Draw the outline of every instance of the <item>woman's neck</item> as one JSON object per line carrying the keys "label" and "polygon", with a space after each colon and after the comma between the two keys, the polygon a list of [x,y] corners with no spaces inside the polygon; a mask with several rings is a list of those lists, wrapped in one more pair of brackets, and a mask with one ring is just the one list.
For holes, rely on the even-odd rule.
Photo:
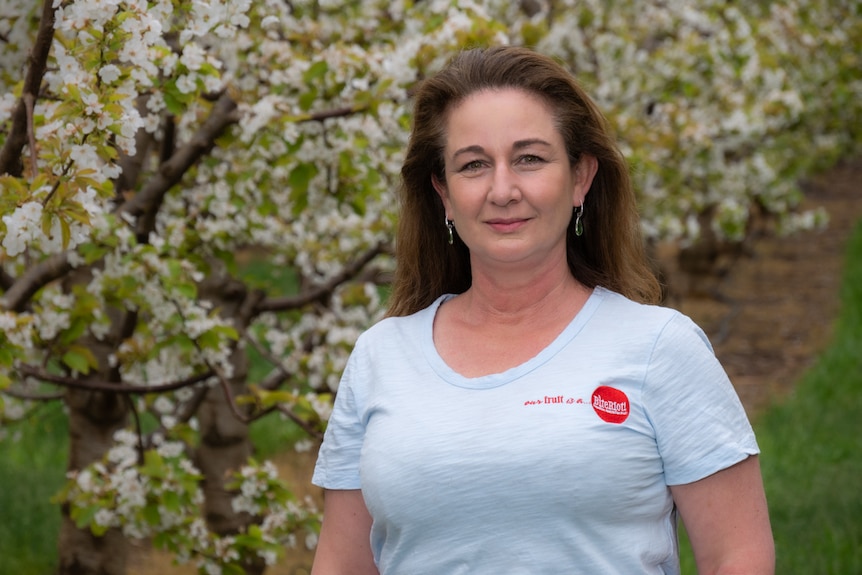
{"label": "woman's neck", "polygon": [[474,269],[471,287],[460,298],[460,312],[467,323],[520,324],[545,321],[547,317],[573,316],[590,295],[591,290],[582,285],[572,276],[564,262],[563,268],[557,267],[538,273],[534,271],[528,274],[488,274]]}

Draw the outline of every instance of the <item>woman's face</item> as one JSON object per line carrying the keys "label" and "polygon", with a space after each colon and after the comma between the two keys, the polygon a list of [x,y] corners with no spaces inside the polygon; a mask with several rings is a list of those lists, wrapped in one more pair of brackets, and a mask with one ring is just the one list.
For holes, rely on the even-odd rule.
{"label": "woman's face", "polygon": [[535,265],[559,259],[565,264],[566,230],[572,216],[572,208],[582,204],[595,172],[596,160],[591,157],[583,157],[577,166],[571,167],[563,139],[556,127],[551,109],[538,97],[517,89],[478,91],[450,110],[446,118],[445,183],[434,179],[434,186],[443,201],[447,218],[453,220],[458,233],[470,250],[472,264],[514,264]]}

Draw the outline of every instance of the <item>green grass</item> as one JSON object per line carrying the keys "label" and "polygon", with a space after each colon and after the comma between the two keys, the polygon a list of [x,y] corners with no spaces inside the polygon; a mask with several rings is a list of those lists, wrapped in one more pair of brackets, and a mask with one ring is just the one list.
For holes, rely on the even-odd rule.
{"label": "green grass", "polygon": [[[757,416],[754,425],[762,451],[761,462],[769,502],[777,554],[777,573],[843,575],[862,573],[862,221],[848,244],[841,299],[843,303],[831,345],[799,382],[793,393]],[[58,405],[21,425],[21,442],[0,441],[0,575],[42,575],[53,571],[56,564],[56,543],[59,526],[59,510],[48,501],[62,484],[66,449],[66,421]],[[252,425],[251,434],[260,457],[270,457],[291,444],[299,437],[296,427],[278,418],[268,418]],[[691,552],[683,536],[682,552],[683,574],[695,574]]]}
{"label": "green grass", "polygon": [[[841,297],[841,310],[831,345],[799,382],[790,395],[757,416],[754,425],[761,451],[761,464],[776,547],[776,573],[830,575],[862,574],[862,221],[848,243]],[[681,537],[682,573],[688,575],[697,572],[685,534]]]}
{"label": "green grass", "polygon": [[833,343],[801,380],[790,397],[767,411],[756,421],[756,428],[763,454],[761,460],[776,543],[777,573],[807,573],[844,575],[862,573],[862,223],[859,223],[848,245],[842,291],[841,313],[836,325]]}
{"label": "green grass", "polygon": [[18,442],[8,438],[0,442],[0,575],[42,575],[57,571],[57,541],[61,520],[59,508],[50,502],[50,498],[58,491],[64,480],[68,430],[66,418],[59,403],[55,403],[41,410],[35,418],[24,421],[9,429],[11,435],[21,433]]}
{"label": "green grass", "polygon": [[283,452],[287,449],[292,449],[296,442],[308,436],[297,424],[276,414],[272,414],[252,423],[249,430],[249,434],[254,448],[254,457],[258,460],[270,459],[276,455]]}

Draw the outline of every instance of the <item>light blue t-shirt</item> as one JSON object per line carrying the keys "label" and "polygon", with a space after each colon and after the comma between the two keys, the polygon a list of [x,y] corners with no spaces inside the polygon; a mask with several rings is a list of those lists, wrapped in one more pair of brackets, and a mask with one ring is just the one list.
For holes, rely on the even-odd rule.
{"label": "light blue t-shirt", "polygon": [[435,312],[448,295],[413,316],[385,319],[360,336],[345,370],[312,480],[327,489],[361,489],[373,521],[370,544],[381,575],[650,574],[679,572],[675,510],[668,485],[694,482],[759,452],[743,407],[703,332],[687,317],[671,309],[638,304],[607,290],[597,287],[580,312],[554,341],[530,361],[499,374],[467,379],[450,369],[436,351],[431,334]]}

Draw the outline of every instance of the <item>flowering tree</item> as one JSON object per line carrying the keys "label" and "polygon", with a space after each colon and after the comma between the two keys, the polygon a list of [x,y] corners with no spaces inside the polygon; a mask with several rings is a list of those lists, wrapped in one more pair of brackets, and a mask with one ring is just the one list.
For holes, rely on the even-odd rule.
{"label": "flowering tree", "polygon": [[[69,483],[59,496],[65,517],[60,540],[60,573],[123,573],[126,537],[146,537],[207,572],[259,572],[302,534],[313,544],[317,516],[278,481],[271,465],[252,461],[247,423],[273,412],[294,421],[314,439],[321,434],[341,369],[358,333],[381,316],[381,291],[391,267],[394,190],[408,130],[411,87],[461,46],[500,43],[529,44],[566,62],[606,111],[634,168],[648,239],[692,243],[707,235],[738,242],[754,212],[772,213],[785,229],[818,223],[818,212],[799,212],[798,176],[853,149],[860,142],[860,7],[852,1],[786,2],[748,11],[714,0],[692,7],[657,1],[490,1],[272,0],[46,0],[40,8],[23,0],[0,3],[0,265],[0,425],[10,425],[43,401],[64,401],[70,421]],[[249,258],[292,275],[292,288],[254,280],[242,271]],[[263,377],[249,377],[249,357],[271,369]]]}

